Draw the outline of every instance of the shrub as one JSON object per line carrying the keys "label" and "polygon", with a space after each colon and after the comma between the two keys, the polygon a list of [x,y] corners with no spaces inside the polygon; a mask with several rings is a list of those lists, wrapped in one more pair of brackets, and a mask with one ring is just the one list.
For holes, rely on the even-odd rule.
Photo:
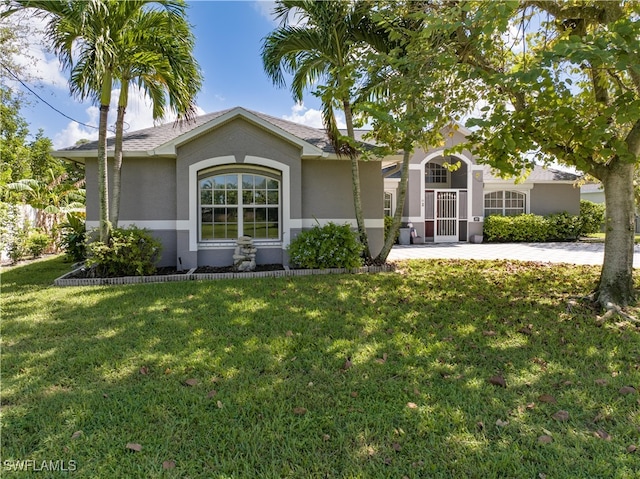
{"label": "shrub", "polygon": [[[385,216],[384,219],[384,234],[385,240],[386,240],[390,232],[393,222],[393,217],[389,216]],[[396,231],[396,236],[393,243],[397,243],[399,236],[399,228],[397,232]]]}
{"label": "shrub", "polygon": [[483,235],[486,241],[491,242],[502,242],[545,241],[547,237],[548,226],[543,217],[531,214],[521,214],[523,215],[508,216],[491,215],[485,218]]}
{"label": "shrub", "polygon": [[565,212],[546,216],[545,219],[548,225],[547,232],[547,237],[544,241],[568,241],[575,240],[579,237],[581,228],[580,221],[580,217],[571,215]]}
{"label": "shrub", "polygon": [[52,243],[52,239],[46,234],[40,231],[36,231],[29,233],[26,239],[25,246],[26,250],[35,258],[41,257],[44,252]]}
{"label": "shrub", "polygon": [[29,224],[23,220],[19,205],[0,202],[0,248],[7,253],[13,264],[15,264],[27,254],[26,243],[29,228]]}
{"label": "shrub", "polygon": [[533,242],[556,241],[569,241],[574,240],[580,235],[581,227],[580,217],[570,215],[566,212],[544,216],[529,214],[524,214],[513,216],[505,216],[491,215],[486,218],[484,224],[484,236],[487,242]]}
{"label": "shrub", "polygon": [[356,233],[352,231],[349,225],[339,225],[330,222],[324,226],[316,226],[309,230],[301,232],[289,245],[288,250],[292,263],[303,268],[356,268],[362,265],[361,253],[362,247],[358,240]]}
{"label": "shrub", "polygon": [[605,218],[605,205],[596,203],[586,200],[580,200],[580,220],[581,224],[580,235],[585,235],[597,233],[601,231],[601,228]]}
{"label": "shrub", "polygon": [[62,231],[61,244],[65,251],[66,256],[72,261],[83,261],[86,257],[86,231],[84,218],[82,214],[76,213],[68,213],[66,216],[66,220],[61,226]]}
{"label": "shrub", "polygon": [[162,246],[160,242],[151,236],[147,230],[132,226],[126,229],[120,228],[114,229],[108,244],[100,241],[95,241],[89,244],[87,265],[92,269],[95,276],[103,277],[136,276],[149,275],[154,273],[156,269],[156,264],[159,259]]}

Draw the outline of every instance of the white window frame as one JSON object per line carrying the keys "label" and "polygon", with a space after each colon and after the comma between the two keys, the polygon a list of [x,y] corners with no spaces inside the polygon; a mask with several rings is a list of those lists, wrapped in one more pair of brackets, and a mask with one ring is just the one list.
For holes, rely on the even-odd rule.
{"label": "white window frame", "polygon": [[189,212],[187,221],[178,220],[179,230],[188,231],[189,251],[196,252],[201,249],[227,248],[234,245],[235,241],[219,242],[198,242],[199,234],[198,224],[199,220],[199,199],[198,176],[201,171],[218,166],[229,166],[234,165],[239,168],[256,166],[268,168],[281,174],[281,195],[280,199],[281,213],[281,228],[280,232],[281,240],[277,241],[266,241],[259,243],[264,246],[286,249],[290,242],[292,228],[302,228],[302,221],[291,218],[291,173],[289,165],[272,159],[250,155],[245,157],[243,162],[238,162],[235,156],[228,155],[205,159],[189,165],[188,174],[188,182]]}
{"label": "white window frame", "polygon": [[[394,190],[385,189],[383,195],[384,193],[383,200],[383,216],[389,216],[393,217],[395,212],[395,197],[396,191]],[[389,214],[387,215],[386,212],[387,209],[385,205],[387,197],[388,194],[390,201]]]}
{"label": "white window frame", "polygon": [[[229,242],[240,236],[252,236],[256,242],[265,241],[280,241],[282,236],[282,181],[279,172],[256,167],[242,167],[242,165],[233,165],[233,168],[223,167],[200,172],[198,176],[198,241],[202,243],[212,243]],[[212,209],[211,215],[215,215],[216,209],[236,209],[236,222],[237,234],[232,237],[216,238],[203,238],[203,223],[202,219],[203,209]],[[202,181],[221,176],[236,176],[236,203],[216,204],[214,199],[216,188],[212,187],[212,198],[211,203],[202,204]],[[277,235],[273,237],[254,237],[253,231],[245,231],[245,210],[252,208],[266,208],[266,223],[268,223],[269,210],[277,210]],[[254,203],[245,203],[243,193],[249,190],[244,189],[243,175],[265,178],[265,191],[267,196],[264,204]],[[278,200],[277,204],[269,204],[268,199],[269,193],[276,190],[267,188],[270,180],[277,182],[277,194]],[[254,192],[251,196],[255,198],[256,191],[262,191],[254,186],[251,191]],[[215,228],[215,216],[210,224]]]}
{"label": "white window frame", "polygon": [[[493,188],[489,189],[485,188],[483,195],[483,213],[485,217],[488,216],[487,210],[496,210],[499,208],[486,208],[486,196],[492,194],[501,193],[501,199],[502,205],[500,209],[503,211],[499,214],[502,216],[508,216],[504,213],[508,210],[512,211],[516,208],[507,208],[505,205],[505,197],[506,193],[514,193],[523,196],[523,211],[516,214],[527,214],[530,210],[530,188],[525,189],[505,188]],[[498,213],[489,213],[493,215]]]}

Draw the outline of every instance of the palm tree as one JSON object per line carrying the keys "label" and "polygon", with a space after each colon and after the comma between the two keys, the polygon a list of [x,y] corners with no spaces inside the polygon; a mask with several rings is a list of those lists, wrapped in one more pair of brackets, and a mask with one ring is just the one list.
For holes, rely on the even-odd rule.
{"label": "palm tree", "polygon": [[[337,154],[350,158],[354,205],[359,234],[366,260],[370,261],[371,257],[362,208],[358,157],[354,133],[352,100],[357,79],[355,58],[360,44],[355,34],[363,17],[363,2],[358,2],[295,0],[278,0],[274,13],[282,25],[263,39],[262,58],[265,72],[277,86],[285,86],[284,72],[294,75],[290,87],[294,100],[302,102],[304,90],[314,88],[322,101],[322,115],[324,126]],[[336,105],[343,109],[347,130],[347,137],[340,134],[335,117]],[[289,20],[293,15],[302,22],[297,26],[291,25]],[[325,83],[318,87],[319,82]]]}
{"label": "palm tree", "polygon": [[150,5],[155,4],[170,12],[179,12],[184,6],[183,0],[88,0],[80,2],[72,0],[14,0],[10,14],[17,9],[33,8],[40,15],[48,19],[48,23],[45,29],[45,36],[64,67],[70,70],[70,90],[73,95],[82,100],[91,99],[100,105],[98,149],[98,177],[100,224],[99,232],[101,241],[107,242],[110,235],[107,164],[107,122],[112,90],[118,74],[117,66],[122,52],[118,47],[123,38],[141,34],[134,20],[142,12],[149,11]]}
{"label": "palm tree", "polygon": [[118,227],[121,190],[121,171],[123,155],[123,145],[124,119],[128,102],[130,84],[137,84],[151,100],[153,108],[152,113],[154,120],[163,119],[168,109],[177,115],[177,121],[189,121],[194,119],[196,115],[195,96],[202,86],[202,76],[198,65],[192,54],[195,40],[186,20],[184,6],[172,11],[162,10],[138,11],[133,21],[137,28],[127,31],[118,44],[119,51],[116,75],[120,83],[120,91],[115,129],[115,143],[112,200],[110,211],[110,221],[113,227]]}

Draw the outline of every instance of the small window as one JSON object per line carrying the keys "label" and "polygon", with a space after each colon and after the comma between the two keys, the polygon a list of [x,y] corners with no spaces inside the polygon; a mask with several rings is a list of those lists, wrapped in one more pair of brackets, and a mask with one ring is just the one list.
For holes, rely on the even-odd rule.
{"label": "small window", "polygon": [[392,203],[393,201],[393,194],[389,192],[384,192],[384,199],[383,208],[384,216],[388,216],[390,217],[394,215]]}
{"label": "small window", "polygon": [[231,173],[227,172],[199,179],[200,205],[200,241],[230,240],[245,235],[258,239],[269,239],[276,240],[280,238],[280,183],[279,178],[253,173]]}
{"label": "small window", "polygon": [[484,196],[484,215],[487,216],[492,215],[513,216],[526,213],[526,194],[515,191],[496,191],[494,192],[486,193]]}
{"label": "small window", "polygon": [[448,173],[447,169],[440,165],[436,163],[427,163],[425,166],[425,183],[428,184],[438,183],[439,184],[446,184],[448,180]]}

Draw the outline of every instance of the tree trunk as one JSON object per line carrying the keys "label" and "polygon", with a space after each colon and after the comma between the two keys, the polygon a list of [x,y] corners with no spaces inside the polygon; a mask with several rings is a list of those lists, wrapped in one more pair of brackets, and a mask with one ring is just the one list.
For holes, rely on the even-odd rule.
{"label": "tree trunk", "polygon": [[[371,255],[362,206],[360,177],[359,172],[359,159],[357,154],[350,155],[351,167],[352,187],[355,213],[358,231],[366,263],[371,263]],[[348,136],[355,141],[355,136],[353,124],[353,118],[351,106],[348,100],[343,100],[343,106]]]}
{"label": "tree trunk", "polygon": [[399,188],[397,201],[391,228],[387,235],[383,248],[374,261],[377,264],[384,264],[395,242],[396,236],[402,221],[402,216],[406,199],[409,171],[409,163],[411,155],[410,149],[405,148],[403,155],[401,179],[399,184]]}
{"label": "tree trunk", "polygon": [[604,260],[597,292],[597,302],[606,309],[611,309],[612,305],[625,306],[634,301],[633,276],[633,265],[635,218],[633,178],[634,172],[634,164],[625,164],[617,162],[607,167],[602,178],[605,193],[606,217],[606,230]]}
{"label": "tree trunk", "polygon": [[107,134],[108,116],[111,92],[111,76],[107,73],[104,78],[101,92],[99,122],[98,156],[97,160],[98,164],[99,215],[99,240],[107,244],[110,238],[111,226],[109,222],[109,202],[108,179],[107,142]]}
{"label": "tree trunk", "polygon": [[113,175],[113,186],[111,203],[110,216],[111,225],[114,229],[118,227],[121,190],[121,172],[123,156],[123,145],[122,147],[125,110],[124,106],[119,105],[117,112],[115,139]]}

